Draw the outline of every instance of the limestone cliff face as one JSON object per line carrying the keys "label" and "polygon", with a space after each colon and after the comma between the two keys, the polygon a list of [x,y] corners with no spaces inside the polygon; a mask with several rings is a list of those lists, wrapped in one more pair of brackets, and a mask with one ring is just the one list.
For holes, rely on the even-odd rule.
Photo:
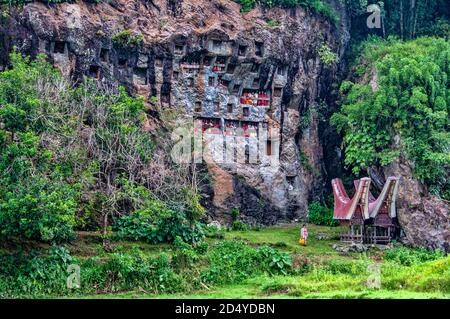
{"label": "limestone cliff face", "polygon": [[398,218],[406,237],[407,241],[412,245],[418,247],[425,247],[431,249],[440,249],[450,253],[450,207],[449,203],[428,193],[426,186],[413,177],[412,164],[402,158],[400,158],[384,169],[384,174],[387,176],[395,175],[401,177],[401,183],[399,187],[398,214]]}
{"label": "limestone cliff face", "polygon": [[[305,216],[308,199],[320,197],[323,186],[323,152],[317,104],[326,97],[336,73],[336,67],[325,67],[319,59],[318,48],[325,43],[341,56],[348,39],[342,26],[334,26],[324,18],[307,12],[300,7],[293,9],[276,8],[268,10],[257,8],[246,14],[241,14],[239,5],[229,0],[113,0],[97,4],[81,1],[48,6],[41,3],[33,3],[12,10],[10,19],[3,26],[2,48],[5,53],[14,45],[22,52],[29,54],[46,53],[51,61],[66,75],[78,81],[85,75],[104,83],[121,83],[132,93],[144,96],[149,106],[149,114],[155,115],[162,107],[178,110],[182,116],[197,119],[203,133],[237,141],[239,134],[244,138],[238,142],[244,145],[244,161],[212,162],[207,164],[212,180],[213,191],[211,218],[229,220],[230,208],[237,207],[248,222],[272,223],[281,219],[291,219]],[[130,35],[118,39],[117,34],[128,29]],[[277,165],[270,164],[274,157],[280,160]],[[255,150],[258,156],[249,160]],[[204,133],[205,127],[213,129]],[[300,122],[310,123],[301,127]]]}

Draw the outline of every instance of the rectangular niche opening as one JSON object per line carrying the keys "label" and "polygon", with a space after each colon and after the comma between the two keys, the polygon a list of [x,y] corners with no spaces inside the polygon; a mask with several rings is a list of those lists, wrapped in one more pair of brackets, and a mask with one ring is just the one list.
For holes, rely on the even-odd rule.
{"label": "rectangular niche opening", "polygon": [[203,60],[204,67],[205,66],[210,66],[214,57],[210,56],[205,56]]}
{"label": "rectangular niche opening", "polygon": [[174,49],[174,53],[180,55],[184,54],[184,45],[176,44],[175,43]]}
{"label": "rectangular niche opening", "polygon": [[216,65],[225,66],[226,62],[226,57],[224,56],[217,56],[215,63]]}
{"label": "rectangular niche opening", "polygon": [[287,68],[283,66],[281,66],[277,68],[277,74],[281,76],[286,76],[287,72]]}
{"label": "rectangular niche opening", "polygon": [[239,45],[238,51],[238,55],[241,56],[245,56],[247,50],[247,46],[243,45]]}
{"label": "rectangular niche opening", "polygon": [[211,76],[208,78],[208,86],[214,86],[215,84],[215,77]]}
{"label": "rectangular niche opening", "polygon": [[201,112],[202,110],[202,103],[200,101],[196,101],[195,104],[194,111],[197,112]]}
{"label": "rectangular niche opening", "polygon": [[55,41],[54,44],[53,53],[64,54],[65,54],[66,50],[67,42],[63,41]]}
{"label": "rectangular niche opening", "polygon": [[229,74],[233,74],[235,70],[236,66],[235,64],[228,64],[226,73]]}
{"label": "rectangular niche opening", "polygon": [[220,113],[220,103],[219,101],[215,101],[214,104],[214,108],[215,112]]}
{"label": "rectangular niche opening", "polygon": [[147,77],[147,69],[145,68],[134,68],[134,79],[136,83],[142,85],[146,85],[148,84]]}
{"label": "rectangular niche opening", "polygon": [[271,140],[267,140],[266,143],[266,154],[267,156],[271,156],[272,154],[272,142]]}
{"label": "rectangular niche opening", "polygon": [[163,62],[162,58],[156,58],[155,61],[155,67],[161,67],[163,66]]}
{"label": "rectangular niche opening", "polygon": [[118,63],[119,67],[125,67],[127,64],[127,58],[123,57],[119,57],[118,59]]}
{"label": "rectangular niche opening", "polygon": [[91,65],[89,68],[89,76],[96,79],[100,79],[100,67],[96,65]]}
{"label": "rectangular niche opening", "polygon": [[293,186],[295,182],[295,177],[297,176],[286,176],[286,180],[289,185]]}
{"label": "rectangular niche opening", "polygon": [[212,46],[214,50],[220,50],[222,47],[222,41],[218,40],[213,40],[212,42]]}
{"label": "rectangular niche opening", "polygon": [[177,71],[173,71],[173,72],[172,76],[173,80],[177,81],[179,77],[179,72]]}
{"label": "rectangular niche opening", "polygon": [[255,41],[255,55],[258,56],[262,57],[263,55],[263,43],[258,41]]}
{"label": "rectangular niche opening", "polygon": [[100,58],[101,62],[108,62],[109,60],[109,50],[104,48],[102,48],[100,52]]}
{"label": "rectangular niche opening", "polygon": [[223,87],[224,88],[228,88],[231,82],[230,80],[223,79],[219,79],[219,86]]}
{"label": "rectangular niche opening", "polygon": [[168,94],[161,94],[161,103],[162,103],[166,104],[170,102],[170,95]]}
{"label": "rectangular niche opening", "polygon": [[250,111],[249,107],[243,107],[243,115],[244,117],[248,117],[250,113]]}
{"label": "rectangular niche opening", "polygon": [[228,113],[232,113],[233,111],[233,105],[234,104],[231,103],[227,104],[227,111]]}
{"label": "rectangular niche opening", "polygon": [[240,85],[234,85],[232,92],[234,94],[239,94],[240,89]]}
{"label": "rectangular niche opening", "polygon": [[259,78],[254,78],[252,85],[254,88],[259,88]]}
{"label": "rectangular niche opening", "polygon": [[280,87],[275,87],[274,90],[273,96],[276,97],[281,97],[282,95],[282,88]]}

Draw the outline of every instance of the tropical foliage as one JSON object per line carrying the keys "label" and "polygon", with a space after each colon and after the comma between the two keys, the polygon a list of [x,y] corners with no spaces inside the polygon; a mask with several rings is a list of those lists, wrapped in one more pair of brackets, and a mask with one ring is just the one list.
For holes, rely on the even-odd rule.
{"label": "tropical foliage", "polygon": [[340,112],[333,115],[331,121],[344,135],[345,163],[351,167],[356,174],[373,165],[387,165],[400,156],[414,163],[414,172],[417,178],[429,185],[433,192],[449,199],[450,136],[449,131],[449,91],[448,87],[450,72],[449,64],[450,56],[450,46],[447,40],[432,38],[422,38],[404,43],[393,40],[385,41],[375,40],[367,43],[357,67],[363,69],[362,75],[370,74],[370,79],[366,81],[357,78],[353,81],[344,81],[340,88],[342,95],[342,107]]}

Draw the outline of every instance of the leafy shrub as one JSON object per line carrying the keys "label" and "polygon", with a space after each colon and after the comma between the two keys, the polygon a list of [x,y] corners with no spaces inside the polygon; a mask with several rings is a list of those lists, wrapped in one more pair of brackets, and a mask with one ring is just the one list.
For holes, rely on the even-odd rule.
{"label": "leafy shrub", "polygon": [[367,260],[356,261],[336,260],[332,260],[328,262],[327,261],[325,269],[331,273],[336,275],[337,274],[343,274],[356,275],[358,276],[366,274],[369,263]]}
{"label": "leafy shrub", "polygon": [[241,242],[225,241],[217,244],[208,255],[209,263],[209,267],[207,270],[203,271],[201,277],[204,282],[215,284],[222,284],[238,282],[251,276],[257,269],[257,251]]}
{"label": "leafy shrub", "polygon": [[386,260],[393,261],[400,264],[405,266],[409,266],[429,261],[436,260],[445,256],[444,252],[440,250],[435,250],[433,251],[427,250],[423,248],[415,249],[404,247],[400,247],[396,248],[393,248],[386,251],[384,257]]}
{"label": "leafy shrub", "polygon": [[195,249],[189,244],[183,241],[178,235],[173,243],[175,249],[175,253],[172,259],[174,266],[178,268],[182,268],[191,267],[199,258],[199,257]]}
{"label": "leafy shrub", "polygon": [[344,82],[341,87],[342,99],[342,107],[340,112],[333,114],[331,121],[344,136],[345,162],[357,174],[371,166],[385,166],[401,156],[413,163],[415,177],[428,185],[431,192],[444,198],[448,197],[450,187],[449,176],[450,158],[448,154],[450,144],[448,106],[448,79],[450,75],[448,64],[450,53],[450,44],[445,39],[429,38],[421,38],[413,41],[403,42],[390,40],[386,41],[368,41],[364,46],[361,64],[367,64],[369,71],[377,74],[377,90],[372,89],[372,84],[367,81]]}
{"label": "leafy shrub", "polygon": [[180,212],[169,209],[164,203],[154,200],[147,208],[139,210],[129,215],[125,215],[119,218],[115,224],[115,228],[119,237],[134,240],[140,240],[152,243],[173,242],[178,235],[186,242],[194,243],[202,240],[204,236],[203,228],[201,224],[197,222],[192,223]]}
{"label": "leafy shrub", "polygon": [[450,293],[450,256],[446,257],[417,263],[417,260],[413,260],[410,266],[405,266],[401,264],[396,260],[391,261],[387,261],[381,266],[382,284],[382,288],[394,290],[405,289],[415,291],[433,292],[440,291],[444,293]]}
{"label": "leafy shrub", "polygon": [[324,44],[321,45],[318,51],[319,57],[322,63],[323,63],[327,66],[330,66],[334,64],[337,60],[337,54],[333,52],[332,51],[328,45],[324,43]]}
{"label": "leafy shrub", "polygon": [[213,225],[208,225],[204,227],[205,232],[205,236],[209,238],[223,239],[224,237],[224,232],[223,228],[220,228]]}
{"label": "leafy shrub", "polygon": [[337,226],[338,224],[333,218],[333,210],[329,208],[322,206],[320,203],[316,202],[312,202],[308,207],[308,219],[309,223],[316,224],[316,225],[333,226]]}
{"label": "leafy shrub", "polygon": [[265,246],[261,246],[263,247],[258,248],[259,259],[259,263],[264,270],[271,274],[280,274],[287,275],[292,269],[292,261],[290,255],[286,253],[282,253],[275,249],[271,247]]}
{"label": "leafy shrub", "polygon": [[120,45],[125,47],[128,46],[137,46],[143,43],[144,38],[142,34],[135,34],[130,30],[124,30],[119,32],[112,37],[112,41]]}
{"label": "leafy shrub", "polygon": [[256,250],[242,242],[230,241],[224,241],[217,244],[208,254],[209,267],[201,273],[201,277],[203,281],[207,283],[218,284],[235,283],[255,275],[263,273],[276,274],[286,274],[290,272],[292,268],[292,263],[289,255],[278,251],[270,247],[264,246]]}
{"label": "leafy shrub", "polygon": [[278,20],[274,20],[270,19],[272,20],[268,20],[266,23],[269,28],[272,28],[280,26],[280,22]]}
{"label": "leafy shrub", "polygon": [[169,293],[183,290],[184,282],[180,276],[175,273],[171,266],[170,258],[167,254],[163,253],[155,257],[148,257],[136,250],[128,254],[120,253],[114,253],[110,258],[103,262],[94,258],[87,260],[81,267],[81,282],[83,291],[113,292],[123,290],[141,288],[154,293],[159,293],[164,292]]}
{"label": "leafy shrub", "polygon": [[50,248],[46,256],[34,250],[28,255],[19,254],[15,255],[0,255],[0,298],[29,297],[42,296],[57,292],[61,294],[67,293],[66,281],[67,275],[67,266],[75,261],[64,247],[55,246]]}
{"label": "leafy shrub", "polygon": [[236,219],[239,217],[240,213],[239,209],[235,207],[231,209],[231,213],[232,221],[238,220]]}
{"label": "leafy shrub", "polygon": [[246,224],[239,220],[235,220],[232,225],[232,230],[239,231],[244,231],[248,230],[248,228]]}
{"label": "leafy shrub", "polygon": [[243,12],[248,12],[256,5],[260,5],[268,7],[273,7],[277,6],[286,7],[293,7],[299,5],[324,16],[331,20],[334,24],[339,20],[337,15],[333,8],[327,3],[321,0],[234,0],[241,4]]}

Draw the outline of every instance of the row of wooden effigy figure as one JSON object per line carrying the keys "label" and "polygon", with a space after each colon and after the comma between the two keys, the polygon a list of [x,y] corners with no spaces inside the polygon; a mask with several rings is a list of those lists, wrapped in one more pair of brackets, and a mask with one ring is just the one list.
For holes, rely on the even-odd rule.
{"label": "row of wooden effigy figure", "polygon": [[387,180],[377,199],[370,191],[371,178],[364,178],[354,181],[355,192],[352,198],[348,196],[341,179],[337,178],[332,180],[332,186],[334,197],[334,219],[340,222],[341,226],[340,241],[349,242],[375,244],[387,244],[394,238],[399,235],[400,230],[397,222],[396,205],[399,183],[399,178],[390,176]]}

